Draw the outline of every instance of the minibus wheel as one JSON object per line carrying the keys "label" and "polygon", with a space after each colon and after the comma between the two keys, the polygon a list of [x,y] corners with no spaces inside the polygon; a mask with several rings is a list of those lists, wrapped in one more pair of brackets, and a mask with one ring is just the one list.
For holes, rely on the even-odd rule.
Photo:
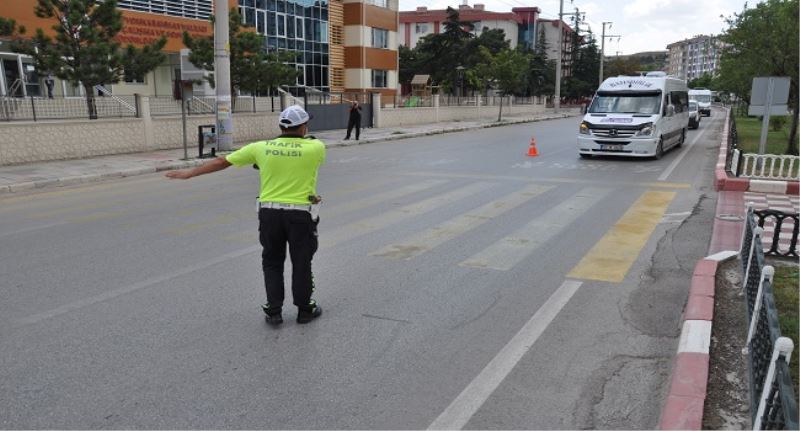
{"label": "minibus wheel", "polygon": [[663,137],[661,137],[658,142],[654,158],[656,160],[658,160],[662,158],[664,153],[663,146]]}

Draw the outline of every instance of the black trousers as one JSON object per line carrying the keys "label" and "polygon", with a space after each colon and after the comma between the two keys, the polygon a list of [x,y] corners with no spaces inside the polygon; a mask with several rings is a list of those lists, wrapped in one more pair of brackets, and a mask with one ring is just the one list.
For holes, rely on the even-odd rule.
{"label": "black trousers", "polygon": [[310,212],[299,210],[289,210],[262,208],[259,212],[259,231],[260,242],[263,248],[262,261],[267,299],[269,310],[276,313],[280,311],[284,300],[284,264],[286,256],[286,247],[288,242],[290,258],[292,263],[292,286],[293,302],[299,309],[310,310],[309,304],[314,288],[311,264],[313,256],[318,249],[317,226],[318,222],[312,221]]}
{"label": "black trousers", "polygon": [[360,134],[360,118],[356,119],[350,118],[352,119],[349,119],[347,130],[346,139],[350,139],[352,129],[355,127],[355,138],[359,140]]}

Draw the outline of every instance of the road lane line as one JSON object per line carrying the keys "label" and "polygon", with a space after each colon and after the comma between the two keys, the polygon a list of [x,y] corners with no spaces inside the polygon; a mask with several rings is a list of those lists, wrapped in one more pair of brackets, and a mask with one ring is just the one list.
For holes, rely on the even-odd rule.
{"label": "road lane line", "polygon": [[169,280],[237,258],[256,252],[261,249],[260,245],[246,248],[221,255],[211,259],[205,260],[201,263],[188,266],[172,272],[157,276],[126,286],[112,290],[63,305],[50,310],[28,316],[17,320],[13,323],[13,327],[17,328],[37,323],[91,305],[106,301],[139,290],[151,287]]}
{"label": "road lane line", "polygon": [[581,286],[582,282],[574,280],[565,280],[562,284],[536,312],[531,318],[484,368],[462,391],[456,398],[429,426],[428,430],[457,430],[462,429],[514,368],[521,359],[530,349],[562,309]]}
{"label": "road lane line", "polygon": [[372,255],[396,259],[403,259],[407,260],[419,255],[459,235],[471,230],[496,217],[527,202],[537,196],[553,188],[553,186],[529,185],[521,190],[510,194],[506,196],[460,215],[455,218],[431,228],[422,231],[398,243],[388,245],[370,254]]}
{"label": "road lane line", "polygon": [[557,236],[568,226],[586,213],[589,209],[611,193],[611,189],[590,187],[585,189],[542,214],[508,236],[494,243],[487,248],[477,253],[459,264],[464,267],[483,268],[499,270],[508,270],[523,260],[541,246]]}
{"label": "road lane line", "polygon": [[708,129],[704,127],[694,138],[683,150],[678,156],[664,171],[657,179],[659,181],[664,181],[670,176],[672,172],[678,165],[696,142],[704,133]]}
{"label": "road lane line", "polygon": [[323,235],[320,239],[320,249],[326,249],[340,243],[368,233],[374,232],[393,224],[410,219],[440,207],[446,206],[492,187],[494,183],[477,182],[457,189],[448,190],[446,193],[395,209],[389,209],[384,213],[354,222],[331,231]]}
{"label": "road lane line", "polygon": [[657,225],[662,218],[677,192],[661,191],[647,191],[633,204],[619,220],[595,245],[571,271],[566,277],[580,279],[613,282],[618,283],[623,281],[628,271],[639,255]]}

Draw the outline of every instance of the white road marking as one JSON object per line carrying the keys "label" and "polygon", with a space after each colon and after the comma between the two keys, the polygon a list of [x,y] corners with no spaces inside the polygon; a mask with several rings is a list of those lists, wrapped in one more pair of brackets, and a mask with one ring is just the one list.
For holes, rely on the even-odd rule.
{"label": "white road marking", "polygon": [[479,268],[488,268],[498,270],[508,270],[524,259],[540,246],[555,237],[578,218],[584,215],[588,209],[599,202],[610,193],[612,189],[591,187],[582,190],[577,194],[562,202],[529,222],[519,229],[472,256],[459,264],[461,266]]}
{"label": "white road marking", "polygon": [[438,208],[447,206],[459,200],[467,198],[492,187],[493,183],[481,182],[476,182],[459,188],[451,189],[445,193],[395,209],[389,209],[385,212],[376,216],[365,218],[335,229],[324,234],[320,239],[320,249],[326,249],[340,243],[368,233],[374,232],[396,223],[410,219]]}
{"label": "white road marking", "polygon": [[553,188],[552,186],[530,185],[521,190],[485,204],[438,225],[422,231],[398,243],[390,244],[370,254],[372,255],[398,259],[410,259],[462,234],[476,228],[494,218],[523,204],[545,192]]}
{"label": "white road marking", "polygon": [[678,165],[690,150],[695,143],[704,133],[708,129],[705,126],[695,137],[683,150],[676,158],[665,170],[658,178],[658,181],[664,181],[670,176],[672,172]]}
{"label": "white road marking", "polygon": [[582,282],[574,280],[566,280],[536,312],[533,316],[470,383],[466,387],[456,398],[430,425],[428,430],[458,430],[462,429],[508,375],[534,344],[545,330],[580,287]]}

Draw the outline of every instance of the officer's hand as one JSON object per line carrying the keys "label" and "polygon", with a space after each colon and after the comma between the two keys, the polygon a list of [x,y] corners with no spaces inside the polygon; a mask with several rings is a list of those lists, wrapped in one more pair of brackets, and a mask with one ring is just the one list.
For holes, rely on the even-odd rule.
{"label": "officer's hand", "polygon": [[309,200],[310,200],[312,204],[318,204],[322,202],[322,197],[319,195],[309,195]]}
{"label": "officer's hand", "polygon": [[178,170],[170,171],[165,174],[166,177],[172,179],[188,179],[192,177],[191,170],[186,169],[188,170]]}

